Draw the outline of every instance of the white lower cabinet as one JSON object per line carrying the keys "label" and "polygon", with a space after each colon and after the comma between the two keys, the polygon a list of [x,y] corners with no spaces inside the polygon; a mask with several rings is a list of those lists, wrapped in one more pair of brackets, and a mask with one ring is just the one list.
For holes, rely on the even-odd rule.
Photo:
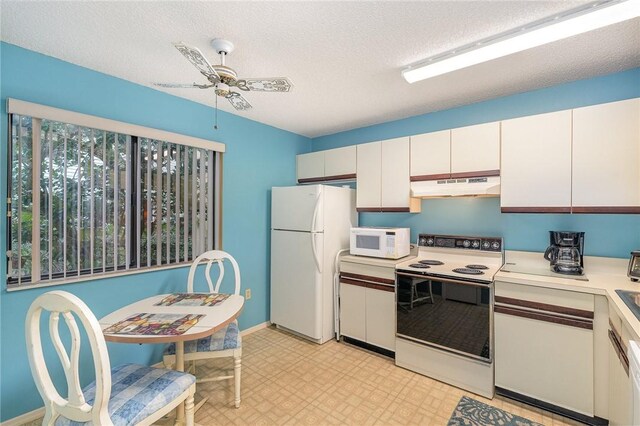
{"label": "white lower cabinet", "polygon": [[494,319],[495,341],[495,382],[497,387],[583,414],[590,417],[594,416],[594,336],[593,329],[594,295],[507,283],[497,281],[495,291],[495,312]]}
{"label": "white lower cabinet", "polygon": [[366,342],[376,346],[390,350],[395,352],[395,293],[393,288],[380,289],[372,288],[366,288]]}
{"label": "white lower cabinet", "polygon": [[609,385],[608,394],[609,398],[608,402],[609,424],[613,426],[632,425],[632,382],[630,375],[628,353],[628,343],[629,333],[625,329],[619,317],[610,309],[609,334]]}
{"label": "white lower cabinet", "polygon": [[340,335],[352,338],[391,351],[395,351],[396,341],[396,305],[394,273],[394,268],[384,268],[372,266],[365,266],[354,263],[343,263],[340,268]]}
{"label": "white lower cabinet", "polygon": [[366,287],[340,282],[340,334],[362,341],[366,341]]}
{"label": "white lower cabinet", "polygon": [[340,334],[391,351],[395,351],[395,287],[387,280],[381,283],[377,277],[348,274],[341,274],[340,283]]}
{"label": "white lower cabinet", "polygon": [[612,344],[609,349],[609,424],[613,426],[624,426],[632,424],[631,399],[631,381],[625,368]]}

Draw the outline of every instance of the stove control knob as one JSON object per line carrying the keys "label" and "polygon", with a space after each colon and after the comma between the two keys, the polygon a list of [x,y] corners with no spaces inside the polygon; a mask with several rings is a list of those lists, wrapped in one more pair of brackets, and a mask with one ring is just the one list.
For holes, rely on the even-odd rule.
{"label": "stove control knob", "polygon": [[477,240],[474,240],[472,243],[472,247],[477,249],[478,247],[479,249],[480,244],[481,243]]}
{"label": "stove control knob", "polygon": [[425,237],[421,237],[420,236],[418,245],[420,246],[424,246],[428,245],[427,238]]}
{"label": "stove control knob", "polygon": [[466,248],[469,248],[471,244],[472,243],[468,240],[464,240],[463,242],[463,246]]}
{"label": "stove control knob", "polygon": [[426,241],[426,245],[429,246],[433,246],[434,244],[434,239],[432,238],[428,238]]}
{"label": "stove control knob", "polygon": [[491,245],[491,248],[494,250],[499,250],[500,248],[500,243],[498,241],[494,241]]}
{"label": "stove control knob", "polygon": [[490,248],[490,242],[488,241],[483,241],[482,244],[482,248],[485,249],[485,250]]}

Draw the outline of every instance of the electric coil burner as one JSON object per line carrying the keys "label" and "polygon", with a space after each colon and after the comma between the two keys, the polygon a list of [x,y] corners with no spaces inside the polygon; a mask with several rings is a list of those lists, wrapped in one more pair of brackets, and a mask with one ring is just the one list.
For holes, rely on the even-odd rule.
{"label": "electric coil burner", "polygon": [[430,265],[419,262],[421,263],[411,264],[409,265],[410,267],[415,268],[422,269],[426,269],[430,268]]}
{"label": "electric coil burner", "polygon": [[466,267],[462,268],[456,268],[451,271],[453,272],[468,275],[482,275],[485,273],[484,272],[478,269],[477,269]]}
{"label": "electric coil burner", "polygon": [[444,263],[444,262],[437,260],[430,259],[426,259],[424,260],[420,260],[419,263],[432,266],[436,266],[443,265]]}
{"label": "electric coil burner", "polygon": [[469,264],[471,265],[466,265],[466,268],[482,270],[485,270],[489,268],[485,265],[479,264]]}
{"label": "electric coil burner", "polygon": [[470,237],[420,234],[418,238],[418,253],[416,258],[396,265],[396,364],[403,367],[490,398],[494,396],[493,298],[494,276],[503,264],[502,238]]}

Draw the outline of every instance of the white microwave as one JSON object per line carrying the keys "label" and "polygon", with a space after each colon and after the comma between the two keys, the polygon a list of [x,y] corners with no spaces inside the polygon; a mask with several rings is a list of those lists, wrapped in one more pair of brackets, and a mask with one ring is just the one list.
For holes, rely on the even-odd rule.
{"label": "white microwave", "polygon": [[397,259],[409,255],[410,251],[410,228],[361,227],[351,228],[350,235],[350,255],[357,255],[393,259]]}

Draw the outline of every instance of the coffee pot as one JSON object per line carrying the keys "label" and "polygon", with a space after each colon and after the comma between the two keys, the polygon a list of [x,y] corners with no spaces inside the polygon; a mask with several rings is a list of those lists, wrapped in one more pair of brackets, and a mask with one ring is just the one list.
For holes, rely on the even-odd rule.
{"label": "coffee pot", "polygon": [[546,250],[544,254],[544,258],[550,261],[550,267],[553,272],[571,275],[581,275],[584,273],[583,266],[584,232],[550,231],[550,245]]}

